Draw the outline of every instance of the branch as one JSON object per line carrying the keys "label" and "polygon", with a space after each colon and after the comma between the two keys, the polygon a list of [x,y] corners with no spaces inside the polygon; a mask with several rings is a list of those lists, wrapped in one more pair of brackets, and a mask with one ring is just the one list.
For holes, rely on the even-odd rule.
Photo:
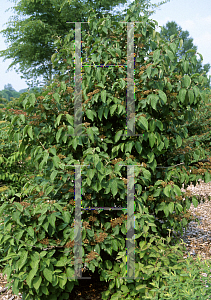
{"label": "branch", "polygon": [[[189,165],[188,166],[194,165],[195,164],[199,162],[204,162],[202,163],[207,162],[211,162],[210,160],[204,159],[205,160],[200,160],[196,162],[193,162]],[[182,164],[186,164],[184,162],[183,163],[177,164],[173,166],[163,167],[155,167],[158,168],[168,168],[177,166]]]}
{"label": "branch", "polygon": [[43,145],[39,140],[38,138],[39,143],[40,143],[44,150],[46,150]]}

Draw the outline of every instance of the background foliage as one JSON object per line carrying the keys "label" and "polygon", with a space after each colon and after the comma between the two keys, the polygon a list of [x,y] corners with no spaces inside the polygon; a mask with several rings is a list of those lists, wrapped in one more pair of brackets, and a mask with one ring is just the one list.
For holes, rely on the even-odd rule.
{"label": "background foliage", "polygon": [[[94,2],[89,0],[82,1],[56,0],[19,0],[13,8],[15,14],[7,24],[7,28],[1,31],[9,45],[5,50],[0,51],[0,56],[4,57],[4,61],[11,58],[14,61],[9,65],[8,70],[14,66],[16,71],[22,73],[21,78],[26,79],[29,86],[35,86],[40,83],[39,76],[43,77],[44,84],[49,84],[52,80],[54,75],[60,75],[61,69],[52,67],[51,57],[56,51],[54,43],[55,38],[59,37],[63,39],[70,31],[75,29],[75,24],[66,22],[87,22],[89,9],[96,9],[96,18],[102,18],[103,14],[110,15],[112,20],[123,20],[124,13],[118,16],[119,11],[116,6],[127,3],[127,0],[116,0],[112,1],[104,0]],[[82,24],[82,31],[88,32],[88,24]],[[156,7],[169,1],[167,0],[149,6]],[[118,14],[114,15],[108,12],[114,8]],[[140,3],[146,2],[141,0]],[[18,69],[15,68],[18,64]]]}

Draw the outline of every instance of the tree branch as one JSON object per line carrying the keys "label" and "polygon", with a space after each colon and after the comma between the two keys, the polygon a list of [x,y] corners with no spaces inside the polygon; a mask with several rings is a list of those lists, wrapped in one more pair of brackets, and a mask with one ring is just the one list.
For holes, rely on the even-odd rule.
{"label": "tree branch", "polygon": [[[199,162],[204,162],[202,163],[207,162],[211,162],[210,160],[204,159],[205,160],[200,160],[196,162],[193,162],[189,165],[188,166],[194,165],[195,164]],[[158,168],[168,168],[177,166],[182,164],[186,164],[184,162],[182,163],[171,166],[165,167],[155,167]]]}

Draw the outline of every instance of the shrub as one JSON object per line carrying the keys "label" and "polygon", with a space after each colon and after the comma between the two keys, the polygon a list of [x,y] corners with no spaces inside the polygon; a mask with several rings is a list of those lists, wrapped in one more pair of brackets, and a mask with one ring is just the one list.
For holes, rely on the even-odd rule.
{"label": "shrub", "polygon": [[[143,66],[134,75],[136,92],[135,107],[136,133],[141,136],[128,136],[125,127],[126,108],[125,103],[126,85],[124,80],[127,76],[126,70],[114,67],[106,68],[85,67],[83,75],[83,132],[89,136],[74,136],[74,84],[73,80],[72,45],[69,41],[72,33],[66,37],[64,44],[59,50],[58,57],[52,57],[54,64],[65,57],[66,61],[62,67],[66,66],[70,74],[64,74],[37,97],[33,94],[27,95],[23,102],[25,113],[12,118],[8,134],[10,140],[19,134],[21,141],[18,152],[30,157],[37,172],[42,172],[42,176],[32,178],[23,186],[19,196],[25,197],[23,202],[13,201],[3,203],[0,209],[0,214],[4,219],[0,236],[0,243],[6,253],[3,261],[9,261],[4,269],[14,293],[23,292],[23,299],[67,299],[75,284],[79,283],[74,271],[75,250],[77,233],[81,230],[82,238],[81,265],[86,264],[87,268],[93,272],[97,269],[101,280],[110,281],[108,290],[102,294],[103,299],[113,299],[154,299],[166,284],[163,274],[167,271],[182,275],[186,262],[182,257],[183,243],[173,244],[169,228],[182,231],[182,227],[187,225],[190,220],[181,215],[191,206],[190,194],[181,192],[182,182],[186,184],[199,178],[209,181],[210,177],[208,172],[188,173],[185,168],[172,166],[173,160],[168,153],[175,153],[175,158],[181,161],[181,156],[175,151],[180,149],[184,139],[188,138],[188,131],[184,124],[187,120],[191,122],[194,116],[186,107],[199,109],[202,104],[202,95],[197,86],[204,83],[200,75],[190,77],[188,71],[196,64],[195,53],[187,60],[183,57],[178,63],[175,54],[180,42],[177,38],[168,44],[159,38],[159,34],[154,30],[156,22],[149,20],[147,16],[140,16],[135,7],[124,21],[139,21],[134,29],[136,41],[139,46],[135,62]],[[91,12],[89,21],[92,36],[96,37],[93,46],[98,55],[93,54],[91,61],[97,64],[108,63],[117,64],[126,57],[126,38],[123,31],[123,25],[116,23],[116,28],[112,35],[117,46],[114,51],[112,42],[108,45],[99,43],[105,40],[113,27],[109,18],[96,20],[95,12]],[[135,259],[134,263],[136,279],[118,278],[127,276],[125,241],[126,232],[133,228],[132,218],[133,206],[135,218]],[[134,206],[127,202],[127,189],[134,185],[124,165],[134,165],[135,196]],[[103,210],[85,211],[80,212],[80,207],[114,207],[115,204],[131,211],[110,210],[108,215]],[[74,181],[82,176],[82,201],[76,194],[74,202],[74,187],[80,187]],[[85,35],[88,47],[93,44],[91,36]],[[185,153],[185,161],[188,165],[191,161],[191,154]],[[191,199],[195,207],[199,204],[194,195]],[[194,152],[196,160],[201,154],[202,149]],[[81,172],[75,171],[81,164]],[[174,74],[175,67],[180,71]],[[79,222],[74,221],[76,215]],[[186,113],[178,114],[179,110]]]}

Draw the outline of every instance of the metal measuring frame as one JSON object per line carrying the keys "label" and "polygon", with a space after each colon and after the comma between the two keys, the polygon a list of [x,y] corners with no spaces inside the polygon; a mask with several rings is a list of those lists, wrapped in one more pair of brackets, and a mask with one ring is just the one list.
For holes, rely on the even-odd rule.
{"label": "metal measuring frame", "polygon": [[[127,166],[127,208],[103,208],[106,210],[119,210],[128,209],[128,213],[126,241],[126,262],[128,256],[129,267],[127,273],[127,277],[120,277],[128,280],[135,279],[142,279],[142,277],[138,277],[134,278],[135,274],[135,249],[134,230],[135,226],[134,205],[134,165],[121,165],[123,166]],[[127,23],[127,93],[127,123],[128,127],[127,134],[120,134],[123,136],[144,136],[141,134],[135,134],[135,107],[134,94],[135,90],[134,73],[134,23],[142,23],[140,22],[119,22],[122,23]],[[91,23],[89,22],[65,22],[68,23],[75,23],[75,55],[75,74],[74,78],[75,84],[74,117],[74,135],[67,134],[70,136],[80,136],[82,127],[82,90],[81,86],[82,76],[81,72],[82,68],[81,53],[81,23]],[[81,191],[81,170],[79,165],[68,165],[71,166],[75,166],[75,206],[75,223],[74,227],[75,231],[74,246],[74,254],[76,254],[76,260],[74,257],[75,276],[70,278],[85,279],[91,279],[91,277],[82,277],[82,273],[80,268],[82,260],[82,245],[81,222],[81,206],[80,202],[81,196],[80,189]],[[83,210],[91,209],[96,210],[102,208],[96,207],[92,208],[84,207]],[[128,177],[131,177],[132,187],[130,189]],[[129,271],[133,271],[131,276],[129,276]],[[104,66],[117,66],[115,65],[103,65]],[[94,65],[97,67],[103,67],[100,65]],[[93,65],[85,65],[89,67]],[[120,64],[119,66],[126,66]]]}

